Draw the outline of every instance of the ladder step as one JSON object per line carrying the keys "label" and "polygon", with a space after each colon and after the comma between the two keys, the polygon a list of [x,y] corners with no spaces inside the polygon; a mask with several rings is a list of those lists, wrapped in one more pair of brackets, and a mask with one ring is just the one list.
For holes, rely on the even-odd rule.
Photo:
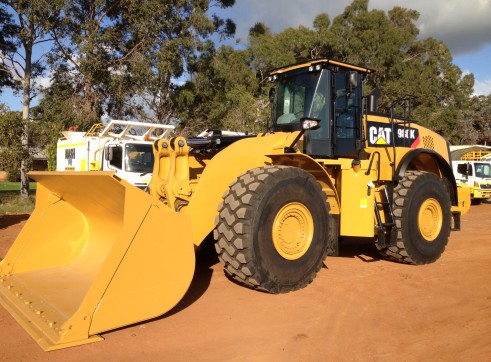
{"label": "ladder step", "polygon": [[[375,207],[375,214],[377,222],[376,226],[378,230],[378,243],[381,247],[385,247],[389,244],[391,244],[395,242],[397,238],[397,229],[396,222],[389,196],[387,187],[384,185],[382,190],[380,190],[381,201],[374,201]],[[382,222],[382,212],[386,222]]]}

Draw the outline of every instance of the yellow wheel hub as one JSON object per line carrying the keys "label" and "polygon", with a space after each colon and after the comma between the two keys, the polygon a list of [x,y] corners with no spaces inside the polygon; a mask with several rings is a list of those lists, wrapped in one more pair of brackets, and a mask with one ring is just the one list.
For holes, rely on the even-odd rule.
{"label": "yellow wheel hub", "polygon": [[432,242],[436,239],[440,232],[442,227],[443,214],[442,209],[440,204],[436,199],[431,198],[428,199],[421,205],[418,216],[418,223],[420,232],[424,239],[429,242]]}
{"label": "yellow wheel hub", "polygon": [[282,207],[277,214],[273,223],[272,237],[275,248],[282,257],[288,260],[295,260],[301,257],[306,253],[310,246],[313,238],[314,228],[314,224],[312,216],[309,210],[302,203],[293,202]]}

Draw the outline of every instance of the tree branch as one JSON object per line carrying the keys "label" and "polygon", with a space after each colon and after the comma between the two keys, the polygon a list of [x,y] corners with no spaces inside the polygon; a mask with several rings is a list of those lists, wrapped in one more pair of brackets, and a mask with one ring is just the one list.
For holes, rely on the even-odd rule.
{"label": "tree branch", "polygon": [[64,58],[69,62],[80,72],[81,70],[79,64],[76,63],[72,58],[66,51],[64,47],[61,43],[56,33],[52,32],[53,39],[57,46],[57,47],[63,55]]}

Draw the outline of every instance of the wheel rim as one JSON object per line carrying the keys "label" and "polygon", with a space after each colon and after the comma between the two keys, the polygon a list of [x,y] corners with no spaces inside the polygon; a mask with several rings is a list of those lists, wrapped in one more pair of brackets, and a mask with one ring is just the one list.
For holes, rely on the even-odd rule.
{"label": "wheel rim", "polygon": [[314,228],[314,224],[312,216],[309,210],[302,203],[293,202],[282,207],[277,214],[274,220],[272,233],[273,243],[276,250],[282,257],[288,260],[295,260],[302,257],[307,251],[312,243]]}
{"label": "wheel rim", "polygon": [[423,237],[426,241],[431,242],[435,240],[440,233],[442,226],[443,218],[443,214],[442,209],[440,203],[435,199],[431,198],[424,201],[420,208],[418,218],[418,223],[420,232]]}

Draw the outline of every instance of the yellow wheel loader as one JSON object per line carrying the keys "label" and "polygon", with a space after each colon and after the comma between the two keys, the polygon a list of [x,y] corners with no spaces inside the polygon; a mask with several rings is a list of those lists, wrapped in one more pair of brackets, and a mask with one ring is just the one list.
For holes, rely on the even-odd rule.
{"label": "yellow wheel loader", "polygon": [[195,251],[209,235],[214,234],[218,254],[226,273],[245,286],[272,293],[288,292],[304,287],[312,281],[326,256],[338,254],[340,236],[371,237],[383,257],[409,264],[431,263],[440,257],[448,241],[451,229],[460,229],[460,215],[469,209],[469,193],[458,190],[450,165],[449,144],[441,137],[408,118],[376,113],[376,92],[363,98],[362,81],[373,70],[328,59],[318,59],[273,70],[270,75],[274,85],[271,90],[272,120],[265,134],[222,137],[218,134],[208,138],[187,139],[180,137],[155,141],[153,174],[148,194],[109,172],[31,172],[30,177],[37,181],[36,208],[0,265],[0,302],[46,351],[97,341],[103,332],[159,316],[173,308],[185,294],[192,280],[195,266]]}

